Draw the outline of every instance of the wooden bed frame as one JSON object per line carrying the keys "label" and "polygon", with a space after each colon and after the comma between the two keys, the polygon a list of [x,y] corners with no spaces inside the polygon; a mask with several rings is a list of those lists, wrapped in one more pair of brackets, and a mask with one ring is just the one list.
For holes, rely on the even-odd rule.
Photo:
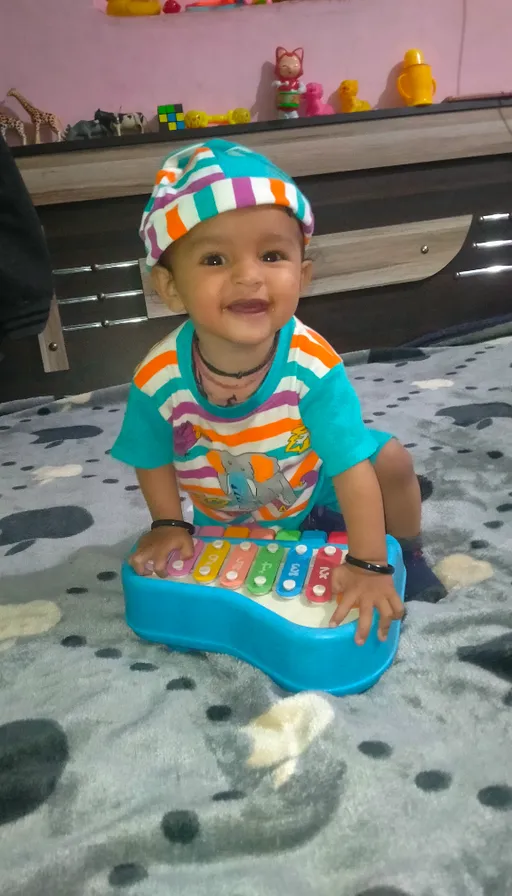
{"label": "wooden bed frame", "polygon": [[[327,337],[340,352],[366,347],[396,346],[443,328],[511,313],[510,278],[512,271],[512,186],[510,153],[512,148],[512,100],[437,105],[425,110],[397,110],[216,129],[214,135],[236,140],[262,152],[293,175],[312,202],[316,217],[316,234],[311,249],[315,264],[315,278],[309,293],[300,300],[300,318]],[[148,291],[141,273],[142,245],[137,234],[141,213],[155,173],[163,157],[177,144],[213,136],[213,131],[177,132],[173,140],[157,134],[83,145],[54,144],[16,149],[18,163],[45,229],[54,269],[56,295],[46,330],[39,338],[5,344],[0,381],[0,401],[37,395],[77,393],[128,381],[144,353],[183,318],[170,316]]]}

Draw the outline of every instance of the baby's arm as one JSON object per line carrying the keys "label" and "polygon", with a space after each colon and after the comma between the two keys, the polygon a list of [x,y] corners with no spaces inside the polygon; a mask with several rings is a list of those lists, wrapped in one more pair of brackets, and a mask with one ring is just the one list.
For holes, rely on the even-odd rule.
{"label": "baby's arm", "polygon": [[[333,478],[334,488],[346,523],[349,552],[353,557],[366,562],[381,565],[387,565],[386,530],[381,489],[374,469],[370,461],[365,460]],[[374,607],[379,611],[379,639],[385,640],[392,621],[403,616],[403,608],[391,576],[367,571],[344,564],[333,573],[333,584],[336,592],[341,593],[341,599],[331,621],[331,625],[340,624],[353,606],[359,607],[359,621],[356,636],[357,643],[364,643],[371,628]]]}
{"label": "baby's arm", "polygon": [[[160,576],[165,576],[168,555],[174,549],[179,550],[182,558],[187,559],[193,555],[193,541],[188,531],[181,527],[163,526],[146,533],[140,540],[136,549],[128,560],[139,575],[143,575],[153,571]],[[168,463],[167,465],[152,469],[136,469],[137,477],[152,519],[183,520],[180,498],[174,466]]]}

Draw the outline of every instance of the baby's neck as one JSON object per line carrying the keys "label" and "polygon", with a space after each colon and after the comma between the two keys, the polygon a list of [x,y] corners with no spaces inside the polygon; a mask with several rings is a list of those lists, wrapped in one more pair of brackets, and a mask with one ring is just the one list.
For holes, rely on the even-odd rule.
{"label": "baby's neck", "polygon": [[275,336],[272,336],[261,344],[250,346],[231,343],[221,338],[211,334],[205,334],[200,330],[196,330],[199,345],[201,353],[206,362],[221,371],[234,374],[251,370],[264,362],[267,358],[274,343]]}

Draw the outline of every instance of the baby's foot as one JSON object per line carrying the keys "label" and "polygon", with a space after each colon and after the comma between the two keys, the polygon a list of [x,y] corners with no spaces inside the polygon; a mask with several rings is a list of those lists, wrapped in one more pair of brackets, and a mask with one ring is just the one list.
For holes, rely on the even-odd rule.
{"label": "baby's foot", "polygon": [[403,559],[407,575],[405,591],[405,600],[416,600],[435,603],[447,596],[447,590],[429,566],[420,548],[412,549],[403,548]]}

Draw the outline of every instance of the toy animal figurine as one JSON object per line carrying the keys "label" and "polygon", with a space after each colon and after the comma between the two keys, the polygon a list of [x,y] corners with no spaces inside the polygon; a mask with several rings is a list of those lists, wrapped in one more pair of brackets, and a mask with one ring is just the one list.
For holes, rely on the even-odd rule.
{"label": "toy animal figurine", "polygon": [[424,62],[423,53],[417,49],[411,49],[405,53],[402,72],[397,79],[397,87],[400,94],[408,106],[423,106],[432,104],[437,85],[435,80],[432,76],[431,66]]}
{"label": "toy animal figurine", "polygon": [[304,52],[303,48],[297,48],[291,52],[280,46],[276,49],[275,70],[276,79],[272,86],[277,89],[276,98],[276,105],[279,119],[285,119],[298,118],[301,96],[306,92],[306,87],[299,79],[303,72],[303,64]]}
{"label": "toy animal figurine", "polygon": [[142,113],[120,113],[119,117],[120,127],[120,133],[130,133],[137,131],[140,133],[144,133],[144,129],[146,124],[146,119]]}
{"label": "toy animal figurine", "polygon": [[106,11],[107,15],[118,17],[141,16],[148,16],[159,15],[161,11],[160,3],[156,0],[107,0],[107,4]]}
{"label": "toy animal figurine", "polygon": [[229,111],[223,115],[209,115],[202,111],[193,110],[185,113],[185,124],[186,128],[205,128],[212,124],[221,125],[226,125],[245,124],[250,123],[250,111],[244,108],[239,108]]}
{"label": "toy animal figurine", "polygon": [[19,119],[17,117],[0,114],[0,133],[5,140],[8,129],[9,130],[14,130],[18,133],[22,140],[23,146],[27,145],[27,138],[23,122]]}
{"label": "toy animal figurine", "polygon": [[77,122],[72,126],[68,125],[64,132],[64,141],[96,139],[110,137],[113,133],[97,120],[93,120],[81,120]]}
{"label": "toy animal figurine", "polygon": [[59,142],[63,137],[63,126],[59,119],[55,114],[43,111],[33,106],[17,89],[11,88],[6,95],[15,98],[26,111],[35,127],[35,144],[41,143],[40,134],[41,125],[47,125],[53,133],[55,133]]}
{"label": "toy animal figurine", "polygon": [[323,102],[323,88],[321,84],[315,82],[311,82],[306,85],[305,100],[305,116],[310,117],[335,114],[332,105]]}
{"label": "toy animal figurine", "polygon": [[341,110],[344,113],[352,113],[357,112],[370,111],[371,107],[368,102],[358,99],[357,95],[359,87],[357,80],[343,80],[338,89],[338,95],[340,100]]}
{"label": "toy animal figurine", "polygon": [[108,135],[121,136],[120,115],[98,109],[95,113],[94,120],[104,127]]}

